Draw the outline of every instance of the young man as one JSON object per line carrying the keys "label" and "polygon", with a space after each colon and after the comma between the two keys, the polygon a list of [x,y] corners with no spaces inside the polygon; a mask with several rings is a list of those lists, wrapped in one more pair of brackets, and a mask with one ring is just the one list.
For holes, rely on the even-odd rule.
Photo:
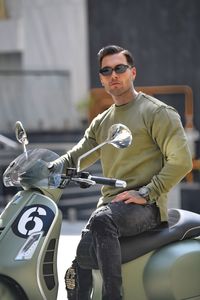
{"label": "young man", "polygon": [[[100,80],[106,91],[112,96],[114,104],[104,112],[96,117],[86,131],[82,140],[70,151],[64,157],[66,166],[76,166],[77,160],[79,156],[100,143],[106,139],[108,129],[112,124],[121,123],[127,126],[132,131],[133,143],[128,148],[120,150],[108,145],[97,151],[83,161],[82,167],[86,167],[100,158],[104,176],[117,178],[127,181],[126,189],[103,186],[102,195],[98,203],[98,208],[92,215],[87,224],[87,230],[92,236],[92,241],[97,263],[102,275],[103,283],[102,300],[117,300],[122,299],[121,254],[120,250],[119,237],[124,236],[132,236],[156,227],[163,221],[167,221],[167,192],[175,185],[192,169],[192,161],[183,127],[179,116],[175,109],[152,97],[135,90],[134,83],[136,76],[136,71],[133,58],[130,52],[118,46],[112,45],[99,50],[98,56],[100,68],[99,72]],[[91,270],[81,268],[79,263],[76,263],[77,267],[78,289],[76,296],[69,293],[69,299],[77,299],[86,300],[90,299],[91,283]],[[80,241],[79,248],[83,247],[87,232]],[[77,252],[77,262],[81,261]]]}

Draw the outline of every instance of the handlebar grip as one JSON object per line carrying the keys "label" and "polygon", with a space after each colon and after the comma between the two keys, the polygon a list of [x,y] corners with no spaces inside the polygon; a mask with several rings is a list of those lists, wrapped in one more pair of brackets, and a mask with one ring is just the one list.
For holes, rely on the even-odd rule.
{"label": "handlebar grip", "polygon": [[109,185],[112,186],[117,187],[121,187],[125,188],[127,185],[126,181],[121,180],[113,178],[100,177],[96,176],[89,176],[89,180],[90,179],[94,181],[99,184]]}

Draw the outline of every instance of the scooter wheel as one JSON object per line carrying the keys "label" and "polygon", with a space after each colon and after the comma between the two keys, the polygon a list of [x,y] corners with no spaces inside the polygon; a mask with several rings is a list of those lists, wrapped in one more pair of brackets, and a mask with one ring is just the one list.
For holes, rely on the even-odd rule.
{"label": "scooter wheel", "polygon": [[0,277],[0,299],[3,300],[28,300],[28,299],[23,291],[18,285],[8,278],[4,277]]}

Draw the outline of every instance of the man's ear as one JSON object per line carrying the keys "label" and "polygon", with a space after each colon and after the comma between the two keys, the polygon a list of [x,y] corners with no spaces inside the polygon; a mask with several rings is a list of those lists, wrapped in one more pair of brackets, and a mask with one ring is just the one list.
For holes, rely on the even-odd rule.
{"label": "man's ear", "polygon": [[99,75],[99,78],[102,86],[104,86],[104,84],[101,78],[101,75]]}
{"label": "man's ear", "polygon": [[135,80],[136,75],[137,71],[136,73],[136,68],[134,67],[133,66],[132,71],[133,80]]}

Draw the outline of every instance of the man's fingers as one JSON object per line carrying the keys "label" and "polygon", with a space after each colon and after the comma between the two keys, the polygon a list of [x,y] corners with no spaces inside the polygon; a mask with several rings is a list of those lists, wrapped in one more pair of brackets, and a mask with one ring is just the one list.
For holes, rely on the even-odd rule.
{"label": "man's fingers", "polygon": [[146,204],[146,200],[140,196],[139,196],[137,191],[131,190],[133,191],[126,191],[119,194],[110,202],[114,203],[112,202],[116,202],[125,201],[123,202],[127,204],[132,203],[139,204],[143,205]]}
{"label": "man's fingers", "polygon": [[123,192],[119,194],[112,200],[112,202],[116,202],[125,201],[127,198],[128,200],[128,193],[127,192]]}

